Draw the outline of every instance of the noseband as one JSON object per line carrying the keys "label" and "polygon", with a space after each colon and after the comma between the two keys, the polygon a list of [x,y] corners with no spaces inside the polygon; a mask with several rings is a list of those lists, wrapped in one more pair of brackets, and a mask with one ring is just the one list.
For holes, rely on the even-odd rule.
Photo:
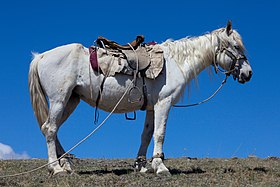
{"label": "noseband", "polygon": [[[215,67],[215,72],[218,73],[218,71],[219,71],[227,75],[228,76],[230,76],[231,73],[233,76],[234,80],[236,79],[239,71],[239,65],[240,67],[239,60],[243,59],[243,60],[247,61],[247,59],[245,55],[237,53],[236,51],[229,48],[229,45],[222,45],[219,37],[217,37],[218,39],[218,46],[219,46],[217,50],[216,51],[215,56],[215,60],[213,63],[214,69]],[[222,70],[218,67],[217,60],[217,56],[225,51],[225,53],[226,55],[231,58],[232,61],[230,66],[230,70],[226,71]]]}

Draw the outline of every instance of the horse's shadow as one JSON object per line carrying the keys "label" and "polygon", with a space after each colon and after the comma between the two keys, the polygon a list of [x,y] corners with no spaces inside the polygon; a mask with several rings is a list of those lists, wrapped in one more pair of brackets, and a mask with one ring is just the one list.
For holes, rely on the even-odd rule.
{"label": "horse's shadow", "polygon": [[[135,170],[133,169],[115,169],[111,170],[103,169],[99,169],[101,170],[85,171],[80,171],[76,173],[79,175],[101,175],[110,174],[114,174],[118,176],[125,175],[135,172]],[[171,175],[186,174],[199,174],[207,172],[198,167],[195,168],[192,168],[187,170],[173,169],[169,169]],[[150,171],[146,173],[154,173]]]}
{"label": "horse's shadow", "polygon": [[186,174],[201,174],[207,172],[198,167],[195,167],[187,170],[173,169],[169,169],[169,170],[171,174],[171,175]]}
{"label": "horse's shadow", "polygon": [[135,171],[132,169],[112,169],[114,170],[100,169],[102,170],[86,171],[81,171],[77,172],[77,174],[82,175],[99,175],[110,174],[114,174],[119,176],[132,173],[133,172]]}

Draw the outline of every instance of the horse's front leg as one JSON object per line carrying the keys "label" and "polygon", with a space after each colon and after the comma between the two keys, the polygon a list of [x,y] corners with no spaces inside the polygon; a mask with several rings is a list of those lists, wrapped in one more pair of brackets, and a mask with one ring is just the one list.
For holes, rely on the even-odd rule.
{"label": "horse's front leg", "polygon": [[146,113],[146,117],[142,134],[141,139],[141,144],[138,152],[136,161],[135,162],[135,168],[141,172],[145,172],[147,171],[146,166],[147,161],[146,160],[146,156],[147,150],[151,140],[154,130],[154,111],[152,110],[147,110]]}
{"label": "horse's front leg", "polygon": [[166,124],[168,117],[169,112],[172,104],[171,103],[171,97],[168,97],[160,101],[155,105],[154,110],[155,123],[154,126],[154,149],[153,154],[152,167],[157,174],[170,174],[168,169],[166,167],[163,162],[164,157],[163,150],[163,146],[165,135],[166,128]]}

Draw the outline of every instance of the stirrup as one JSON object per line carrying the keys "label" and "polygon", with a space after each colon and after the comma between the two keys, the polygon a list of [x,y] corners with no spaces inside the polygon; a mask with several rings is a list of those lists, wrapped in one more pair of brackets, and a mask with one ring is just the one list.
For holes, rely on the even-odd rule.
{"label": "stirrup", "polygon": [[128,117],[128,113],[125,113],[125,116],[126,120],[136,120],[136,113],[137,112],[133,111],[133,117],[131,118],[132,117]]}

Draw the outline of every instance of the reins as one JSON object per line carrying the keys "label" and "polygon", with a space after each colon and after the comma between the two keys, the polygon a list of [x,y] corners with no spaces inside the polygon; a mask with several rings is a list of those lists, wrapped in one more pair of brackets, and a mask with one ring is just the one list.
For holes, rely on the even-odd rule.
{"label": "reins", "polygon": [[221,84],[214,93],[207,98],[202,101],[195,103],[189,104],[177,105],[173,105],[173,107],[178,108],[185,108],[199,105],[204,103],[210,100],[219,92],[226,82],[229,75],[227,73],[225,77],[225,78],[222,82]]}

